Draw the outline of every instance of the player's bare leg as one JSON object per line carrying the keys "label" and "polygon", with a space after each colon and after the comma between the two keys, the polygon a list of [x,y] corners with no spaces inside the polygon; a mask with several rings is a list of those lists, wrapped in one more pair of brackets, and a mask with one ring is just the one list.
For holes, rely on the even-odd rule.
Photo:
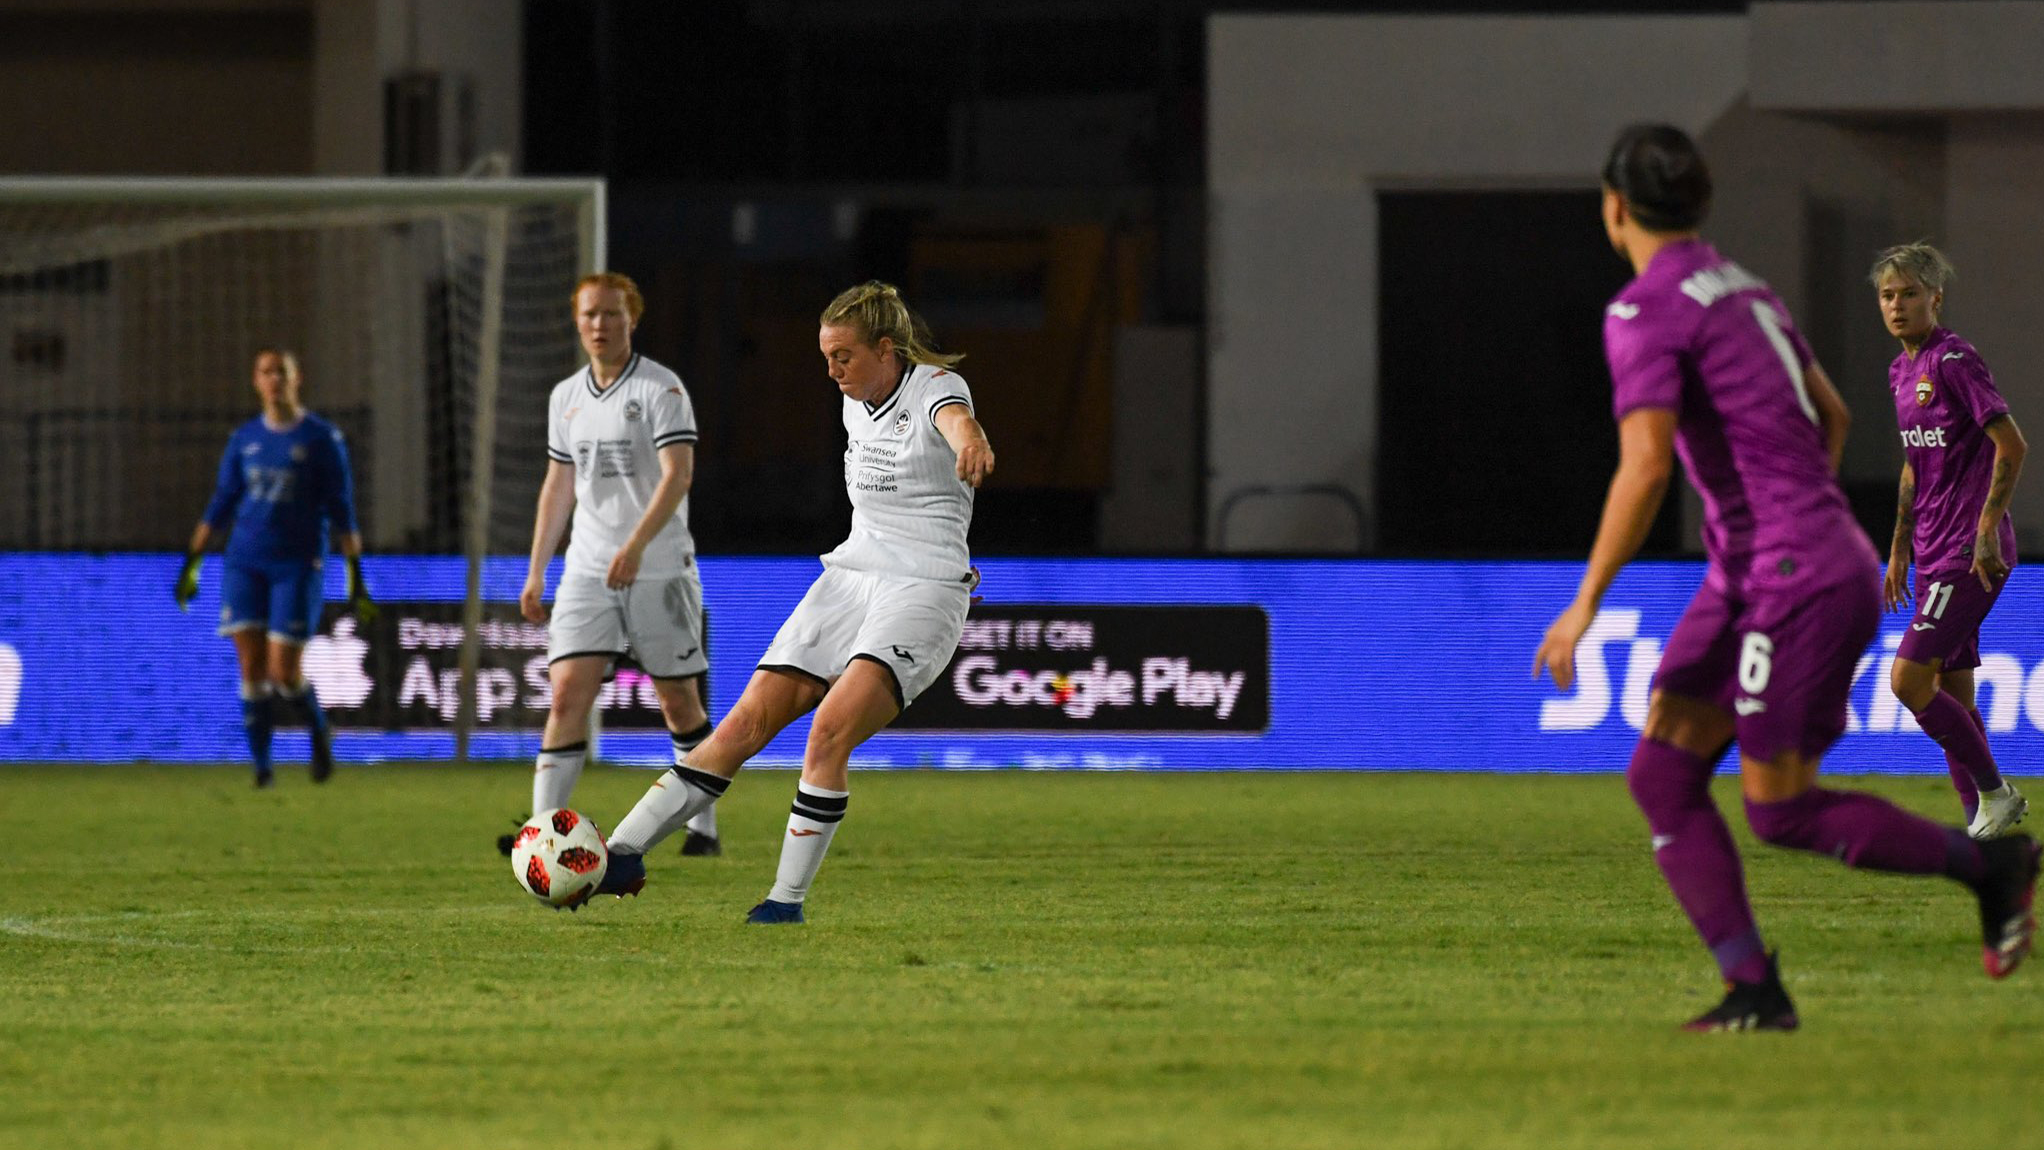
{"label": "player's bare leg", "polygon": [[849,760],[852,751],[893,720],[900,711],[899,690],[891,669],[869,658],[855,658],[826,695],[813,718],[797,794],[792,805],[774,886],[767,897],[748,914],[749,923],[795,923],[803,921],[802,904],[847,809]]}
{"label": "player's bare leg", "polygon": [[[548,666],[551,700],[532,779],[530,815],[567,806],[587,760],[590,715],[611,658],[605,654],[558,659]],[[504,834],[496,841],[501,854],[511,854],[514,835]]]}
{"label": "player's bare leg", "polygon": [[256,788],[264,788],[273,784],[274,776],[271,752],[275,719],[272,682],[270,678],[266,634],[259,626],[233,631],[231,637],[236,650],[240,674],[240,693],[245,734],[250,750]]}
{"label": "player's bare leg", "polygon": [[[706,739],[711,732],[704,700],[701,693],[702,680],[700,675],[677,679],[657,678],[653,680],[665,722],[671,737],[674,764],[682,764],[687,754]],[[681,852],[684,856],[712,856],[722,854],[716,823],[716,807],[713,802],[688,820]]]}
{"label": "player's bare leg", "polygon": [[707,739],[686,755],[684,761],[660,776],[610,835],[611,863],[600,891],[615,894],[636,893],[644,884],[643,854],[720,798],[739,769],[785,727],[816,706],[824,696],[826,684],[814,678],[789,671],[757,669],[740,698]]}
{"label": "player's bare leg", "polygon": [[567,806],[586,762],[590,716],[610,660],[608,656],[580,656],[557,660],[549,666],[551,701],[542,737],[542,747],[536,759],[532,793],[532,814]]}

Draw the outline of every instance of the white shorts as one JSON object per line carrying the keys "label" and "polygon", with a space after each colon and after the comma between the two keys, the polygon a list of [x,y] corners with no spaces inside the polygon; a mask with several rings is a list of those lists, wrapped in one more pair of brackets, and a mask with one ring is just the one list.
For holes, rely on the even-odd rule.
{"label": "white shorts", "polygon": [[692,567],[686,574],[655,580],[642,579],[614,591],[598,575],[564,574],[557,588],[549,625],[549,663],[572,657],[600,655],[615,658],[629,651],[648,675],[661,680],[703,675],[708,665],[704,644],[702,593],[698,575]]}
{"label": "white shorts", "polygon": [[940,583],[830,567],[816,580],[775,636],[759,664],[760,669],[796,671],[829,684],[841,676],[854,658],[863,657],[879,662],[892,672],[903,709],[939,676],[955,652],[970,603],[970,591],[964,584]]}

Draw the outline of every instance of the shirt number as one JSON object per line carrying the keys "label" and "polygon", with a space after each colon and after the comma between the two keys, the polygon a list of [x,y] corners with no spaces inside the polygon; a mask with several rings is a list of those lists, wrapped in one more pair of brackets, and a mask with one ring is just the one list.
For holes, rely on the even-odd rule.
{"label": "shirt number", "polygon": [[295,484],[295,474],[293,469],[252,466],[246,469],[245,475],[249,498],[258,501],[273,503],[290,502]]}
{"label": "shirt number", "polygon": [[1779,356],[1787,373],[1802,411],[1814,423],[1820,423],[1818,414],[1809,396],[1803,368],[1787,335],[1782,329],[1778,315],[1764,300],[1754,299],[1751,304],[1753,314],[1762,331]]}

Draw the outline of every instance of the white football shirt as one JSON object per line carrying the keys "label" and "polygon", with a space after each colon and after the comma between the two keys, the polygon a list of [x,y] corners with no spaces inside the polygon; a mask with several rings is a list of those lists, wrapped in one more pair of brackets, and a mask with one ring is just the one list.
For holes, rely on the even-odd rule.
{"label": "white football shirt", "polygon": [[[699,434],[691,400],[678,375],[656,362],[635,353],[616,382],[600,390],[588,367],[556,385],[549,400],[548,457],[574,467],[576,504],[565,565],[566,571],[601,576],[643,517],[661,477],[658,449],[677,443],[695,443]],[[685,495],[671,521],[663,527],[646,549],[638,576],[648,579],[675,577],[693,568],[694,543],[688,527],[688,500]]]}
{"label": "white football shirt", "polygon": [[971,394],[964,380],[947,368],[916,364],[878,406],[843,398],[842,416],[848,439],[844,460],[846,486],[853,509],[850,536],[821,560],[829,566],[945,582],[965,582],[971,577],[967,540],[975,489],[956,475],[956,455],[933,420],[941,408],[957,403],[972,411]]}

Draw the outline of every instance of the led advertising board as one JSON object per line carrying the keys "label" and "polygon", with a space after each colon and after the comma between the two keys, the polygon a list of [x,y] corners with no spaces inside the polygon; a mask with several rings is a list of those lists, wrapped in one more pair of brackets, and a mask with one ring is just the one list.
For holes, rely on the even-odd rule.
{"label": "led advertising board", "polygon": [[[1210,559],[983,559],[982,595],[955,658],[921,700],[856,754],[855,766],[904,768],[1620,771],[1636,740],[1661,647],[1703,574],[1698,562],[1637,563],[1619,579],[1579,653],[1579,683],[1567,694],[1528,673],[1545,626],[1573,593],[1580,563]],[[177,555],[16,554],[0,556],[0,762],[224,762],[243,758],[233,653],[216,629],[218,560],[209,560],[194,610],[181,614],[170,601]],[[374,628],[335,615],[306,651],[306,668],[335,716],[342,760],[443,760],[452,754],[464,565],[457,558],[371,557],[368,576],[386,610]],[[516,617],[524,561],[509,556],[486,565],[482,687],[473,755],[529,762],[546,704],[544,631]],[[708,557],[701,564],[709,624],[711,715],[726,713],[776,630],[821,568],[812,557]],[[1997,754],[2016,765],[2044,755],[2044,585],[2019,568],[1983,631],[1979,701]],[[1827,758],[1828,770],[1944,773],[1942,756],[1888,692],[1886,667],[1910,617],[1891,614],[1856,669],[1845,736]],[[604,691],[602,757],[654,766],[670,754],[649,682],[628,665]],[[766,767],[799,764],[807,722],[791,727],[755,760]],[[303,735],[282,733],[280,755],[303,756]],[[328,570],[330,603],[341,597],[339,564]]]}

